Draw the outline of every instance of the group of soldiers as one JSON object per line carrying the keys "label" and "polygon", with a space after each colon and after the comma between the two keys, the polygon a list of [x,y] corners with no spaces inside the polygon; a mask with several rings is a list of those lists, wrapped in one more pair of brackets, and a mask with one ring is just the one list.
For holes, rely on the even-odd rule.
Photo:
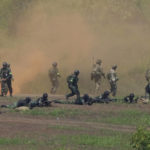
{"label": "group of soldiers", "polygon": [[[99,58],[93,66],[93,68],[91,72],[91,80],[94,81],[95,85],[95,92],[100,96],[94,97],[90,97],[87,93],[82,96],[80,96],[80,92],[78,86],[79,77],[80,71],[75,69],[74,73],[68,76],[67,79],[68,88],[69,88],[71,92],[70,93],[66,95],[66,101],[58,100],[49,101],[48,98],[48,94],[44,93],[42,97],[41,97],[36,100],[32,100],[31,98],[27,97],[9,105],[1,105],[1,107],[14,108],[16,108],[22,106],[27,106],[31,109],[35,107],[37,107],[50,106],[53,101],[53,103],[68,104],[72,104],[85,105],[83,104],[91,105],[94,103],[108,103],[112,101],[116,101],[118,99],[113,98],[109,98],[111,93],[114,98],[116,96],[117,92],[117,82],[119,79],[116,72],[117,68],[117,65],[114,65],[107,74],[104,73],[102,67],[102,62]],[[13,79],[10,66],[8,63],[4,62],[2,67],[0,70],[1,92],[1,96],[6,96],[9,90],[10,96],[12,96],[12,85],[11,83]],[[61,77],[56,62],[54,62],[51,69],[50,69],[48,74],[52,85],[51,92],[50,90],[51,94],[55,94],[59,85],[59,78]],[[145,76],[148,83],[147,84],[145,88],[145,94],[144,98],[146,99],[150,99],[150,70],[147,70],[146,74]],[[137,102],[139,98],[136,97],[134,93],[130,93],[130,94],[122,99],[126,103],[137,103]],[[109,90],[105,90],[104,93],[100,94],[102,79],[102,78],[107,79],[110,85],[110,89]],[[76,97],[74,101],[68,101],[68,99],[76,94]]]}
{"label": "group of soldiers", "polygon": [[[113,65],[108,73],[104,73],[102,67],[102,61],[99,59],[97,59],[95,65],[94,63],[93,68],[91,72],[91,79],[95,84],[95,93],[103,97],[102,95],[108,95],[112,94],[113,97],[115,97],[117,93],[117,83],[119,79],[117,73],[117,65]],[[74,73],[68,76],[67,79],[68,88],[70,89],[71,93],[67,94],[66,97],[67,100],[71,97],[75,95],[76,95],[76,103],[81,103],[85,96],[84,94],[84,97],[80,97],[80,92],[78,86],[79,77],[80,71],[79,70],[75,70]],[[49,75],[52,85],[51,93],[54,94],[55,94],[59,85],[59,83],[58,78],[61,76],[57,67],[57,63],[56,62],[52,64],[52,68],[49,71]],[[150,69],[147,71],[145,76],[148,83],[147,84],[145,88],[145,94],[144,98],[146,99],[150,99]],[[105,91],[104,93],[100,95],[101,91],[102,81],[103,77],[105,80],[106,78],[109,83],[110,87],[110,89]],[[123,99],[125,101],[123,102],[130,103],[137,102],[137,98],[135,98],[135,94],[133,93],[131,93]],[[108,96],[107,98],[104,99],[108,99]],[[109,98],[110,102],[112,99],[110,100]],[[89,99],[91,99],[90,97]],[[93,101],[95,101],[94,99]]]}
{"label": "group of soldiers", "polygon": [[96,93],[100,93],[101,88],[102,78],[104,78],[105,80],[106,76],[108,80],[110,85],[110,90],[112,94],[112,96],[116,96],[117,90],[117,82],[119,79],[117,75],[116,69],[117,71],[117,65],[113,65],[109,72],[110,73],[105,74],[103,71],[102,66],[101,68],[102,62],[99,58],[96,62],[97,63],[93,65],[93,69],[91,75],[91,80],[93,80],[95,84],[95,91]]}
{"label": "group of soldiers", "polygon": [[[94,65],[91,73],[91,80],[94,81],[95,85],[95,93],[98,94],[99,94],[101,89],[102,78],[106,78],[106,76],[108,80],[110,85],[110,91],[112,94],[112,96],[116,96],[117,90],[117,82],[119,79],[116,72],[117,66],[117,65],[112,66],[112,67],[107,75],[103,72],[102,66],[101,68],[102,62],[99,58]],[[72,92],[66,95],[66,99],[67,99],[72,96],[76,95],[78,100],[80,97],[80,93],[78,88],[78,84],[77,84],[79,79],[78,77],[80,73],[80,71],[79,70],[75,70],[73,74],[72,74],[67,77],[67,81],[68,87],[71,91]],[[55,94],[59,85],[59,80],[60,74],[58,69],[57,64],[55,61],[52,65],[52,67],[49,71],[49,76],[51,83],[52,87],[51,90],[51,94]]]}
{"label": "group of soldiers", "polygon": [[[93,68],[91,72],[91,80],[94,81],[95,85],[95,90],[98,94],[98,96],[96,97],[90,97],[87,93],[82,96],[80,96],[80,92],[78,86],[79,77],[80,71],[75,69],[74,73],[68,76],[67,79],[68,88],[69,88],[71,92],[70,93],[66,95],[66,99],[65,101],[61,100],[48,100],[48,94],[44,92],[43,96],[33,101],[30,97],[26,97],[25,99],[21,99],[14,103],[9,105],[1,105],[1,107],[9,108],[13,108],[13,109],[24,106],[30,109],[32,109],[35,107],[44,107],[51,106],[51,103],[67,104],[86,105],[91,105],[94,103],[107,103],[116,101],[118,100],[114,98],[110,98],[110,93],[114,97],[116,96],[117,90],[117,82],[119,79],[116,72],[117,68],[117,65],[114,65],[107,74],[104,73],[102,67],[101,68],[102,62],[99,58],[93,66]],[[8,63],[4,62],[2,67],[0,71],[1,85],[1,94],[2,96],[7,95],[8,89],[11,97],[12,95],[12,89],[11,82],[13,79],[10,66]],[[52,63],[52,67],[49,71],[49,75],[51,83],[52,83],[51,94],[55,94],[59,85],[59,78],[61,77],[56,62]],[[145,76],[148,83],[147,84],[145,88],[145,93],[144,99],[150,99],[150,70],[147,70],[146,74]],[[136,97],[134,93],[130,93],[130,94],[122,99],[124,103],[137,103],[137,101],[143,99],[141,98]],[[102,78],[107,78],[110,85],[110,89],[109,90],[105,90],[102,94],[100,94],[100,90],[101,86]],[[75,100],[71,101],[72,100],[68,101],[68,99],[75,95],[77,95],[76,96]]]}
{"label": "group of soldiers", "polygon": [[5,105],[1,105],[1,108],[9,108],[14,109],[20,107],[25,107],[23,106],[30,108],[28,109],[33,109],[35,107],[46,107],[51,106],[51,101],[48,100],[48,95],[49,94],[45,93],[42,95],[43,96],[36,99],[37,100],[33,100],[29,97],[24,98],[26,99],[21,99],[16,102],[12,103],[14,104]]}

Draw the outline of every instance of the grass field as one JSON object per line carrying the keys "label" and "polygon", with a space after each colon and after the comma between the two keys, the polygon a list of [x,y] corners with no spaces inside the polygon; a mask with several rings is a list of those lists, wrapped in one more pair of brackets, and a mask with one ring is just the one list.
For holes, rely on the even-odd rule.
{"label": "grass field", "polygon": [[[136,131],[136,127],[141,126],[150,126],[150,120],[149,116],[150,114],[149,105],[139,104],[135,104],[131,105],[120,103],[111,103],[109,104],[95,104],[91,106],[64,105],[53,104],[53,107],[43,108],[37,108],[30,110],[24,111],[20,111],[5,109],[1,109],[0,124],[1,131],[0,140],[0,149],[5,150],[42,150],[46,150],[50,149],[55,150],[120,150],[132,150],[130,145],[130,141],[132,134]],[[0,98],[0,104],[7,104],[17,100],[15,98]]]}

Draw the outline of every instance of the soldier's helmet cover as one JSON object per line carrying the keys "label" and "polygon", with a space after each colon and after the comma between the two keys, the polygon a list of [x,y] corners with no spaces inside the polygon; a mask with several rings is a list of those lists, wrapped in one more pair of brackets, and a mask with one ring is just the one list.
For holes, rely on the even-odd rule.
{"label": "soldier's helmet cover", "polygon": [[57,62],[54,62],[53,61],[52,66],[56,67],[57,66]]}
{"label": "soldier's helmet cover", "polygon": [[113,69],[117,69],[117,65],[113,65],[112,68]]}
{"label": "soldier's helmet cover", "polygon": [[48,96],[48,94],[46,93],[45,94],[44,92],[43,97],[45,100]]}
{"label": "soldier's helmet cover", "polygon": [[89,95],[88,94],[84,94],[83,97],[83,99],[89,99]]}
{"label": "soldier's helmet cover", "polygon": [[109,95],[110,93],[109,89],[108,91],[107,89],[104,93],[104,95]]}
{"label": "soldier's helmet cover", "polygon": [[79,75],[80,71],[79,70],[75,70],[74,73],[75,75]]}
{"label": "soldier's helmet cover", "polygon": [[96,64],[101,64],[102,62],[102,60],[101,59],[97,59],[96,62]]}
{"label": "soldier's helmet cover", "polygon": [[3,67],[7,67],[7,62],[3,62]]}
{"label": "soldier's helmet cover", "polygon": [[25,100],[28,104],[31,100],[31,98],[30,97],[26,97]]}
{"label": "soldier's helmet cover", "polygon": [[133,97],[132,98],[135,96],[134,93],[130,93],[129,97]]}

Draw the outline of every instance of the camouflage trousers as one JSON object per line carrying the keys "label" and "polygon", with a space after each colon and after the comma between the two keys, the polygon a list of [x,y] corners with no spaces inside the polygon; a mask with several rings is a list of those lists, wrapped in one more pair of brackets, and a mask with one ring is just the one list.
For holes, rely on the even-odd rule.
{"label": "camouflage trousers", "polygon": [[112,96],[116,96],[117,90],[117,86],[116,82],[110,82],[110,90],[112,94]]}
{"label": "camouflage trousers", "polygon": [[94,80],[95,84],[95,94],[100,94],[101,90],[101,79],[96,79]]}
{"label": "camouflage trousers", "polygon": [[8,81],[2,81],[1,84],[1,95],[3,96],[7,95],[9,89],[9,91],[10,95],[12,96],[12,86],[11,79],[6,80]]}
{"label": "camouflage trousers", "polygon": [[78,100],[79,98],[80,100],[80,93],[77,86],[69,85],[68,86],[71,91],[72,92],[66,95],[67,100],[68,98],[73,96],[76,95]]}
{"label": "camouflage trousers", "polygon": [[59,84],[58,80],[51,80],[52,87],[51,90],[51,94],[55,94],[59,86]]}

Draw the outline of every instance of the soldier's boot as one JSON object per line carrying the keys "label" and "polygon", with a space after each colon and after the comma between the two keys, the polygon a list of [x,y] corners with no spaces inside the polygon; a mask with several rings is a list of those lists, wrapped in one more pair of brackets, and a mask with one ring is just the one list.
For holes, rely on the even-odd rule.
{"label": "soldier's boot", "polygon": [[13,97],[12,93],[10,93],[10,97]]}

